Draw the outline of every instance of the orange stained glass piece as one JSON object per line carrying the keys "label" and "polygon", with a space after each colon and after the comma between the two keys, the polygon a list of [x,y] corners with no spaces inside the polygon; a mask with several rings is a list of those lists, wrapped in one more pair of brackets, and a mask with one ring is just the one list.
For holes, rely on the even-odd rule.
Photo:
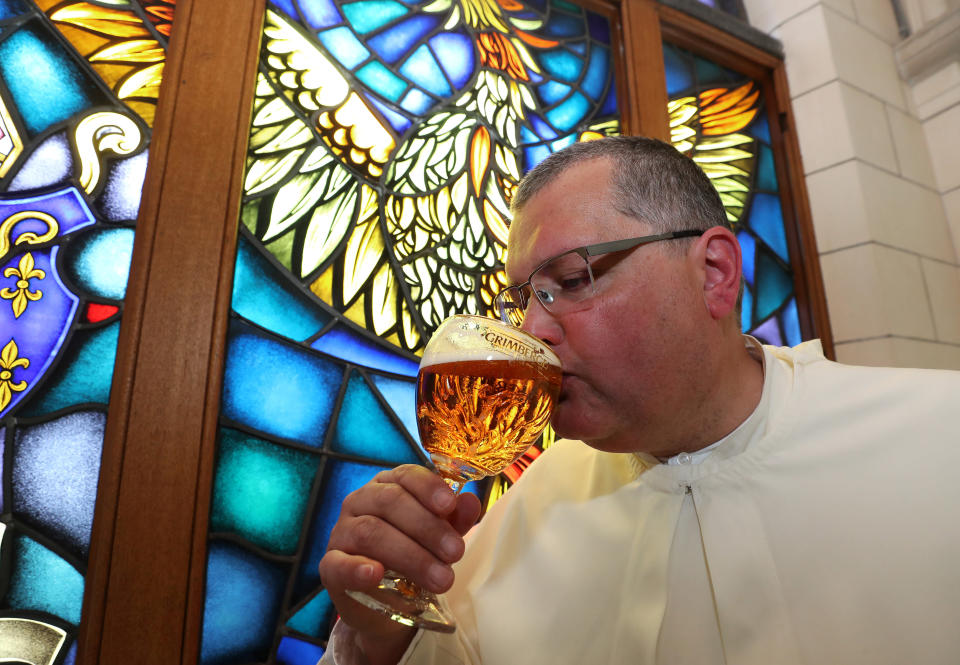
{"label": "orange stained glass piece", "polygon": [[529,45],[538,48],[548,48],[558,46],[558,41],[541,38],[530,34],[520,29],[514,29],[515,34],[523,41]]}
{"label": "orange stained glass piece", "polygon": [[700,122],[703,135],[722,135],[737,131],[747,126],[753,119],[757,112],[757,102],[759,98],[759,90],[753,90],[754,82],[749,82],[731,91],[725,88],[718,88],[705,91],[700,94]]}
{"label": "orange stained glass piece", "polygon": [[474,190],[478,196],[481,194],[481,189],[484,177],[487,172],[490,158],[491,142],[489,131],[485,127],[481,125],[474,132],[471,144],[471,161],[470,166],[471,180]]}
{"label": "orange stained glass piece", "polygon": [[512,78],[523,81],[529,81],[529,76],[517,50],[507,37],[499,33],[479,33],[477,43],[481,63],[486,66],[504,71]]}

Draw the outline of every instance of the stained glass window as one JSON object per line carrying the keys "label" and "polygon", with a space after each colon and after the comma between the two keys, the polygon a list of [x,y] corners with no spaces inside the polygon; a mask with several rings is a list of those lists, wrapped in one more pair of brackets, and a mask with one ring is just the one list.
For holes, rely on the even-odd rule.
{"label": "stained glass window", "polygon": [[103,3],[6,0],[0,4],[0,364],[0,554],[0,661],[72,664],[75,655],[109,394],[150,133],[173,12],[172,0]]}
{"label": "stained glass window", "polygon": [[667,43],[664,54],[672,142],[678,150],[692,157],[710,177],[720,195],[742,248],[745,284],[742,302],[742,329],[766,343],[792,346],[802,341],[793,277],[766,107],[760,85],[747,77]]}
{"label": "stained glass window", "polygon": [[576,141],[619,132],[610,20],[562,0],[493,3],[483,0],[418,2],[277,0],[268,3],[249,142],[214,485],[201,661],[209,665],[260,660],[313,665],[321,652],[335,612],[318,578],[317,567],[344,496],[382,469],[406,462],[426,463],[413,419],[414,385],[420,351],[439,321],[456,312],[486,312],[505,280],[503,265],[511,195],[521,175],[553,151]]}

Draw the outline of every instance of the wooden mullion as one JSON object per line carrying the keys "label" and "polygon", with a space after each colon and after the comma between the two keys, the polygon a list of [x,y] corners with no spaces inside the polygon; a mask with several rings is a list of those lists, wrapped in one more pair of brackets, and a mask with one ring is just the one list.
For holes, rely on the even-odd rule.
{"label": "wooden mullion", "polygon": [[[81,634],[80,664],[131,663],[154,665],[197,662],[201,629],[207,522],[226,329],[230,300],[242,173],[264,0],[233,0],[227,13],[220,4],[199,0],[178,2],[138,223],[138,230],[111,402]],[[222,39],[224,33],[241,38]]]}
{"label": "wooden mullion", "polygon": [[624,78],[621,96],[621,109],[624,134],[643,135],[669,141],[670,135],[662,41],[657,3],[652,0],[621,0],[622,22],[621,42],[623,51]]}
{"label": "wooden mullion", "polygon": [[794,267],[798,314],[802,332],[805,338],[820,338],[826,357],[836,359],[823,280],[810,208],[795,121],[793,117],[785,68],[782,62],[769,74],[774,94],[768,96],[768,103],[776,113],[777,123],[771,127],[772,134],[778,136],[779,150],[774,150],[777,172],[785,175],[786,187],[780,186],[786,195],[781,199],[784,210],[794,217],[794,223],[788,226],[788,235],[794,244],[796,263]]}

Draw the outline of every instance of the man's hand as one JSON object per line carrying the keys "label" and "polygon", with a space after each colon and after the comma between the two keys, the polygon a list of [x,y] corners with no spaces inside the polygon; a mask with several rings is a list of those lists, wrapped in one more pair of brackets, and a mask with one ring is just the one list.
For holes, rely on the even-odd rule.
{"label": "man's hand", "polygon": [[369,591],[376,587],[386,568],[402,573],[412,581],[433,592],[442,593],[452,587],[454,576],[450,564],[460,560],[464,551],[463,536],[479,516],[480,504],[476,496],[467,492],[456,497],[441,478],[424,467],[404,465],[391,470],[380,472],[367,484],[347,496],[342,505],[340,516],[331,533],[327,551],[318,565],[322,581],[342,619],[357,632],[357,641],[372,664],[397,663],[413,636],[414,630],[392,621],[354,601],[345,594],[346,589]]}

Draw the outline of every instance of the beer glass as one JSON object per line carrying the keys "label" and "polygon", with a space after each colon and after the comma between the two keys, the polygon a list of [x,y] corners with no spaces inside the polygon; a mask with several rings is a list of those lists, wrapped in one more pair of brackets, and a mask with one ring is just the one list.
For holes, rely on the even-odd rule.
{"label": "beer glass", "polygon": [[[548,423],[560,391],[562,372],[559,358],[539,339],[494,319],[470,315],[454,315],[443,322],[427,344],[420,365],[417,388],[417,420],[422,444],[429,453],[438,473],[457,494],[468,481],[496,474],[517,460],[537,438]],[[436,596],[392,571],[387,570],[377,589],[369,594],[348,590],[351,597],[403,624],[445,632],[454,632],[455,624],[439,605]]]}

